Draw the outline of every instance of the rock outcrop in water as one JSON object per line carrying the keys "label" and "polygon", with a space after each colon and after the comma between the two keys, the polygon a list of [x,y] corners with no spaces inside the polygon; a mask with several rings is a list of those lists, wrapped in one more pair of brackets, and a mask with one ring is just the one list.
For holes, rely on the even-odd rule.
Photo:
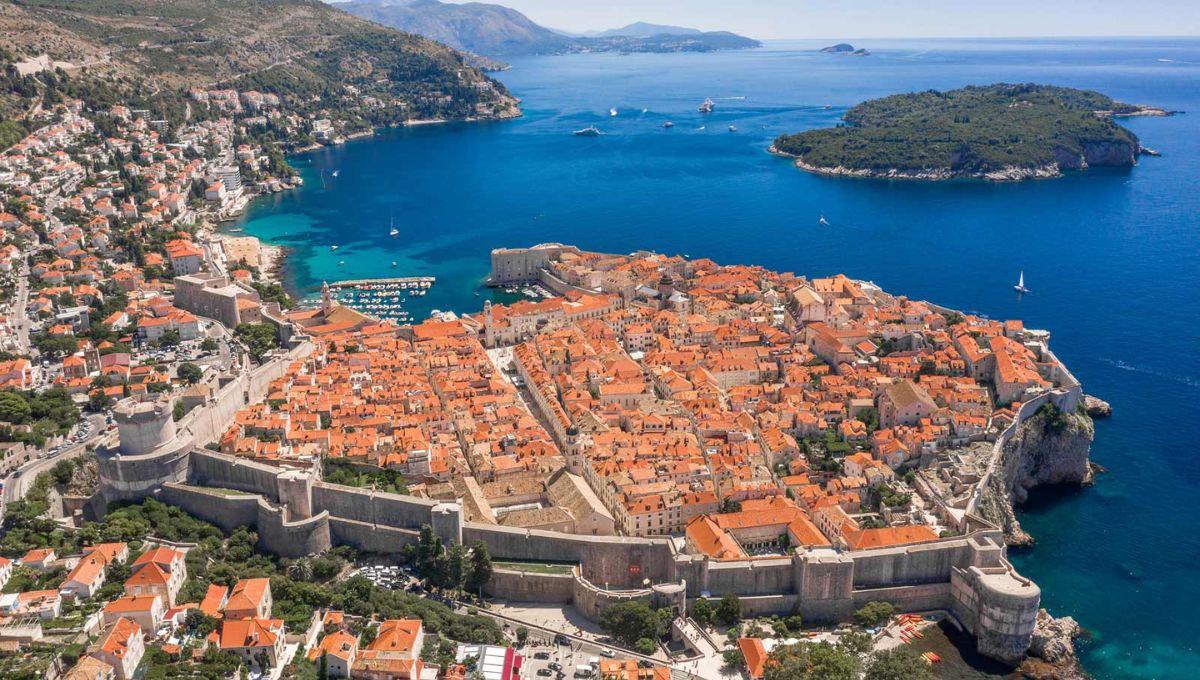
{"label": "rock outcrop in water", "polygon": [[1094,427],[1090,417],[1079,411],[1067,413],[1048,403],[1020,425],[1010,439],[1003,445],[995,474],[990,478],[978,508],[982,516],[1002,528],[1009,545],[1029,545],[1034,539],[1022,530],[1013,508],[1027,499],[1030,490],[1042,484],[1085,484],[1091,481],[1092,469],[1089,463],[1090,446],[1094,436]]}
{"label": "rock outcrop in water", "polygon": [[1093,418],[1109,418],[1112,414],[1112,408],[1109,403],[1097,397],[1089,395],[1084,395],[1083,405],[1089,416]]}
{"label": "rock outcrop in water", "polygon": [[1017,668],[1022,676],[1036,680],[1086,680],[1090,677],[1083,669],[1077,659],[1074,642],[1082,633],[1082,629],[1072,617],[1053,618],[1044,608],[1038,611],[1036,624],[1029,650],[1029,657]]}

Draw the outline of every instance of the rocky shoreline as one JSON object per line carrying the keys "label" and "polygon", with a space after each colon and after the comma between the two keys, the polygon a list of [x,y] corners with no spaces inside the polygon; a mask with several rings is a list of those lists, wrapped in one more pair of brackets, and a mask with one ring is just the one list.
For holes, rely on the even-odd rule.
{"label": "rocky shoreline", "polygon": [[1016,668],[1022,677],[1034,680],[1089,680],[1091,677],[1081,665],[1076,654],[1075,641],[1084,635],[1084,631],[1072,617],[1053,618],[1045,609],[1039,609],[1036,624],[1031,643],[1028,657]]}
{"label": "rocky shoreline", "polygon": [[[892,168],[881,170],[858,168],[818,166],[806,162],[799,156],[782,151],[773,145],[767,150],[772,154],[792,159],[797,168],[818,175],[855,178],[942,181],[956,179],[980,180],[1000,182],[1014,182],[1035,179],[1049,179],[1062,177],[1065,170],[1084,170],[1090,166],[1086,155],[1077,157],[1066,155],[1059,161],[1044,165],[1028,167],[1008,166],[998,170],[966,173],[956,171],[950,168],[933,168],[916,172]],[[1130,165],[1136,165],[1136,155],[1161,155],[1156,151],[1139,147],[1132,154]]]}
{"label": "rocky shoreline", "polygon": [[1053,417],[1050,410],[1044,410],[1025,420],[1002,447],[995,474],[989,479],[978,507],[981,516],[1002,528],[1007,545],[1017,547],[1033,545],[1035,539],[1023,530],[1015,514],[1015,508],[1027,500],[1030,491],[1041,485],[1087,485],[1093,482],[1094,469],[1089,460],[1090,446],[1094,436],[1094,426],[1091,418],[1084,413],[1057,412]]}
{"label": "rocky shoreline", "polygon": [[[1003,529],[1006,544],[1011,547],[1029,547],[1036,539],[1021,528],[1014,509],[1026,501],[1032,489],[1042,485],[1090,485],[1101,468],[1089,460],[1090,448],[1095,432],[1092,419],[1085,409],[1070,412],[1045,407],[1019,425],[1016,431],[1001,448],[997,469],[988,481],[978,506],[979,514]],[[1073,644],[1083,630],[1071,617],[1055,619],[1044,608],[1039,612],[1036,626],[1027,657],[1016,669],[1024,677],[1039,680],[1086,680],[1090,677],[1080,664]]]}

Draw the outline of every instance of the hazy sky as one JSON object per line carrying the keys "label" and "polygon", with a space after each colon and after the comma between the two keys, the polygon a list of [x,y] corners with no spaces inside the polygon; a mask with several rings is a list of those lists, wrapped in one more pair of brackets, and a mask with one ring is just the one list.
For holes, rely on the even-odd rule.
{"label": "hazy sky", "polygon": [[956,37],[1200,35],[1200,0],[481,0],[513,7],[546,27],[575,31],[611,28],[637,21],[683,25],[707,30],[724,29],[758,38]]}

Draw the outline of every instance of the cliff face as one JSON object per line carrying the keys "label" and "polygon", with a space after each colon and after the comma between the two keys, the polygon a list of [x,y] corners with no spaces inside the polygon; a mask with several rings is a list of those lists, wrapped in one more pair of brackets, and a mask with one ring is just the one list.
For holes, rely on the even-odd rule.
{"label": "cliff face", "polygon": [[1022,530],[1013,510],[1014,505],[1025,502],[1030,490],[1042,484],[1083,484],[1091,481],[1091,469],[1089,463],[1090,446],[1094,436],[1094,427],[1090,417],[1079,412],[1065,413],[1045,406],[1041,411],[1024,421],[1002,448],[996,472],[990,481],[978,508],[982,515],[1002,528],[1010,545],[1026,545],[1034,540]]}
{"label": "cliff face", "polygon": [[1061,148],[1054,149],[1055,161],[1059,168],[1065,170],[1078,170],[1096,166],[1131,166],[1136,164],[1140,146],[1136,137],[1130,133],[1131,141],[1122,140],[1112,141],[1108,140],[1085,142],[1081,153]]}
{"label": "cliff face", "polygon": [[1084,632],[1072,617],[1054,618],[1044,609],[1039,610],[1027,658],[1022,662],[1018,669],[1022,676],[1034,680],[1089,680],[1090,677],[1080,664],[1076,655],[1074,641]]}

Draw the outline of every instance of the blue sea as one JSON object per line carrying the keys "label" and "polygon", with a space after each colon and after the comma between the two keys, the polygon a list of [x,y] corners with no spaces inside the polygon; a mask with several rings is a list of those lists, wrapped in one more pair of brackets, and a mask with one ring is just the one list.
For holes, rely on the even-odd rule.
{"label": "blue sea", "polygon": [[[1193,625],[1200,602],[1200,530],[1193,515],[1200,488],[1200,405],[1200,40],[1194,39],[862,41],[874,56],[862,58],[817,53],[820,43],[772,43],[761,49],[711,54],[624,55],[601,54],[519,59],[497,77],[523,100],[524,117],[515,121],[411,127],[294,157],[307,183],[301,190],[256,200],[240,225],[248,233],[292,249],[284,275],[291,289],[310,296],[324,280],[432,273],[439,281],[410,311],[476,311],[491,293],[480,288],[491,248],[558,241],[613,253],[649,249],[817,275],[839,272],[876,282],[891,291],[1052,331],[1052,345],[1092,393],[1112,402],[1116,415],[1098,423],[1092,458],[1110,470],[1090,489],[1040,492],[1019,517],[1038,545],[1011,555],[1018,568],[1039,583],[1052,614],[1075,616],[1093,635],[1081,651],[1084,664],[1097,678],[1193,678],[1200,664]],[[931,183],[817,177],[765,152],[779,133],[835,124],[846,108],[864,99],[899,92],[997,81],[1046,83],[1097,89],[1120,100],[1186,111],[1185,115],[1122,121],[1161,156],[1129,169],[1094,169],[1057,179],[1008,184],[962,181]],[[1018,300],[1011,287],[1022,270],[1032,293]],[[592,123],[605,134],[587,139],[570,133]],[[710,116],[696,112],[706,95],[718,106]],[[392,219],[401,233],[393,239],[387,232]]]}

